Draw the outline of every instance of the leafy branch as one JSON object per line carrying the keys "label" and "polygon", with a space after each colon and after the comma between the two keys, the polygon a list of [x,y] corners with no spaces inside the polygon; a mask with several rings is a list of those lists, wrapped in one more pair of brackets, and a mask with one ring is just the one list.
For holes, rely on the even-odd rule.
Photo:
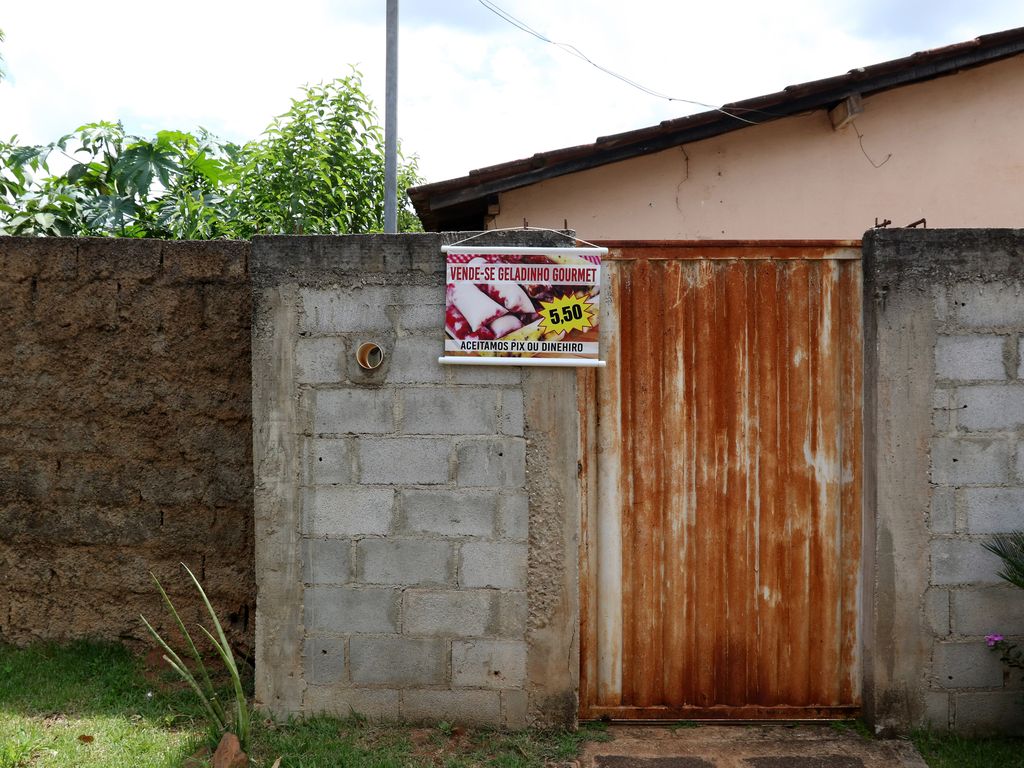
{"label": "leafy branch", "polygon": [[[325,84],[306,86],[287,112],[273,119],[259,139],[240,145],[221,140],[201,127],[195,133],[165,130],[148,139],[127,134],[120,122],[91,122],[45,146],[20,145],[15,137],[0,144],[0,234],[33,235],[147,237],[170,239],[248,238],[258,234],[337,234],[382,231],[384,221],[384,147],[374,107],[364,92],[358,72]],[[404,191],[419,181],[415,157],[401,161],[399,172],[399,227],[403,232],[421,229]]]}

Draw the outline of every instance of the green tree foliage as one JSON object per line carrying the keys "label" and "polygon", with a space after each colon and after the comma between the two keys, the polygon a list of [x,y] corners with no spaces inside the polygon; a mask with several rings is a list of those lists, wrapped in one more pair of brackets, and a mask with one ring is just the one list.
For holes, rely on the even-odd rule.
{"label": "green tree foliage", "polygon": [[[173,239],[247,238],[260,234],[337,234],[382,231],[384,221],[384,144],[372,103],[365,97],[358,72],[348,77],[305,88],[286,113],[274,119],[260,138],[242,145],[225,142],[207,132],[159,131],[153,139],[127,135],[120,123],[90,123],[46,146],[21,146],[16,138],[0,144],[0,234],[31,235],[151,237]],[[399,230],[419,231],[419,222],[410,208],[404,191],[418,181],[415,159],[399,162]]]}

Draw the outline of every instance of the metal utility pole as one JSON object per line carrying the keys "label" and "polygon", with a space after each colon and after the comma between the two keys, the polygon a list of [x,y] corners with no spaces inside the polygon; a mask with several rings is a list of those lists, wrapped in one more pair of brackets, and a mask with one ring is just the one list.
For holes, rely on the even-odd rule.
{"label": "metal utility pole", "polygon": [[386,9],[386,89],[385,124],[385,233],[397,233],[397,102],[398,80],[398,0],[387,0]]}

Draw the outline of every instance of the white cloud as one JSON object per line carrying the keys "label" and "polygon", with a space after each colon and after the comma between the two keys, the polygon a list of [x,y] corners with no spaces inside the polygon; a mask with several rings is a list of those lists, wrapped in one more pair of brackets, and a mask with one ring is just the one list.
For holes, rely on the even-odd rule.
{"label": "white cloud", "polygon": [[[290,1],[180,0],[171,6],[146,0],[108,0],[97,13],[69,0],[42,0],[32,3],[9,3],[0,22],[8,36],[2,50],[11,79],[0,85],[0,137],[18,133],[25,141],[46,142],[88,120],[121,119],[135,132],[204,126],[227,138],[242,140],[256,136],[274,115],[285,110],[301,84],[347,75],[349,64],[357,64],[364,74],[366,88],[382,113],[384,84],[384,0],[294,0]],[[550,38],[573,44],[598,63],[669,95],[717,104],[775,91],[789,84],[835,75],[848,69],[1021,24],[1018,2],[845,1],[825,4],[817,0],[719,0],[713,3],[589,0],[499,0],[498,4]],[[647,125],[700,109],[648,97],[498,19],[475,0],[401,0],[399,131],[406,151],[421,156],[421,170],[431,181],[461,175],[473,169]]]}

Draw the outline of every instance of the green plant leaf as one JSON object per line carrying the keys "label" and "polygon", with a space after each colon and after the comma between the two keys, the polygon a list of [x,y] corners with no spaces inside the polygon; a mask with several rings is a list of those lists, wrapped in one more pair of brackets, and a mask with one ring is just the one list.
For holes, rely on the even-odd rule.
{"label": "green plant leaf", "polygon": [[[227,726],[222,714],[218,714],[211,701],[200,686],[185,664],[169,645],[156,631],[144,616],[139,616],[150,633],[166,653],[161,657],[194,691],[214,723],[216,723],[219,730],[224,731]],[[172,611],[177,619],[177,612],[171,607]]]}
{"label": "green plant leaf", "polygon": [[983,547],[999,557],[1002,562],[1002,566],[998,574],[1003,580],[1024,590],[1024,530],[1020,530],[1009,533],[997,534],[989,541],[981,543]]}
{"label": "green plant leaf", "polygon": [[[217,699],[216,692],[201,656],[188,630],[163,587],[152,571],[150,575],[156,586],[166,607],[167,607],[187,645],[189,651],[200,673],[203,683],[203,694],[211,703],[216,712],[218,723],[226,724],[226,717]],[[170,649],[158,638],[166,650]]]}
{"label": "green plant leaf", "polygon": [[[257,234],[316,233],[334,234],[381,231],[383,227],[384,162],[382,132],[372,103],[365,95],[359,73],[354,70],[349,76],[303,88],[288,110],[272,120],[259,139],[242,144],[221,141],[201,127],[194,133],[176,130],[159,130],[151,141],[126,134],[122,123],[105,121],[86,123],[49,145],[19,146],[16,137],[0,145],[0,201],[11,208],[0,209],[0,231],[11,234],[110,235],[128,237],[199,238],[226,237],[245,239]],[[419,181],[415,159],[400,158],[399,224],[402,232],[421,228],[403,190]],[[52,176],[46,163],[53,150],[77,159],[66,173]]]}
{"label": "green plant leaf", "polygon": [[180,169],[173,152],[166,147],[157,143],[140,142],[128,148],[118,159],[114,165],[113,172],[118,181],[118,188],[124,191],[130,191],[142,198],[148,198],[154,175],[164,187],[169,186],[171,174],[178,173]]}
{"label": "green plant leaf", "polygon": [[213,642],[228,669],[235,692],[237,714],[236,727],[239,740],[244,750],[248,740],[249,728],[249,714],[245,694],[241,684],[240,676],[230,646],[225,635],[221,624],[206,594],[197,578],[185,564],[181,563],[196,587],[210,616],[217,633],[216,641],[205,627],[199,627]]}

